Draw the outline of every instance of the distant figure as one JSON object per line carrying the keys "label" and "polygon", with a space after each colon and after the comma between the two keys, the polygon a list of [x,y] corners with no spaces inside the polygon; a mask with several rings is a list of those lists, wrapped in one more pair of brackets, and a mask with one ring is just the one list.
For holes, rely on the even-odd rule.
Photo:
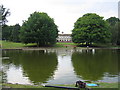
{"label": "distant figure", "polygon": [[76,83],[75,87],[84,88],[86,88],[86,83],[83,82],[79,80],[80,81],[76,81]]}
{"label": "distant figure", "polygon": [[76,83],[75,87],[81,88],[85,88],[85,90],[91,90],[91,89],[86,87],[86,83],[83,82],[79,80],[80,81],[76,81]]}

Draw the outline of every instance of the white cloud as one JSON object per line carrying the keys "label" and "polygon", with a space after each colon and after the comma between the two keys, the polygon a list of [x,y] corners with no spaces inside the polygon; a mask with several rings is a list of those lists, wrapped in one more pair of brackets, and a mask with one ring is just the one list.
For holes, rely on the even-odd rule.
{"label": "white cloud", "polygon": [[[27,20],[27,19],[31,13],[33,13],[35,11],[44,12],[48,13],[48,15],[52,18],[54,18],[55,22],[58,26],[60,28],[58,28],[61,32],[64,31],[64,33],[71,33],[71,31],[73,28],[74,22],[80,17],[84,14],[87,13],[93,12],[105,17],[106,18],[110,17],[111,16],[117,16],[117,10],[113,10],[117,8],[116,7],[112,7],[111,8],[112,4],[109,4],[111,2],[117,3],[113,5],[116,5],[117,5],[118,0],[1,0],[1,2],[5,7],[10,9],[11,15],[8,19],[9,20],[8,24],[14,25],[14,24],[18,23],[22,24],[22,20]],[[104,7],[107,6],[108,5],[108,7]],[[98,4],[101,3],[103,4]]]}

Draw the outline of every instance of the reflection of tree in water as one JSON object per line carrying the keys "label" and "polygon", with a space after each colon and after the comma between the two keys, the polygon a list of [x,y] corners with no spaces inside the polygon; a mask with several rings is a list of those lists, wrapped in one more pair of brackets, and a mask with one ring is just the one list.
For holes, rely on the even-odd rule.
{"label": "reflection of tree in water", "polygon": [[[2,69],[3,67],[2,74],[2,81],[3,83],[7,83],[7,72],[9,69],[11,61],[11,59],[3,59],[2,62],[2,67],[3,65]],[[10,55],[7,56],[7,54],[5,50],[3,50],[2,53],[2,57],[10,57],[8,56]]]}
{"label": "reflection of tree in water", "polygon": [[[117,58],[118,60],[118,64],[120,64],[120,60],[119,62],[120,58],[120,49],[117,50],[118,54]],[[120,65],[118,65],[118,70],[120,76]]]}
{"label": "reflection of tree in water", "polygon": [[40,51],[36,52],[37,51],[33,52],[30,54],[27,53],[25,56],[23,56],[24,61],[23,59],[22,64],[22,65],[24,69],[25,73],[27,73],[27,74],[31,81],[36,82],[34,83],[41,82],[45,82],[51,75],[52,77],[54,73],[53,73],[56,68],[57,64],[57,58],[55,53],[48,53],[44,54],[43,52],[38,52]]}
{"label": "reflection of tree in water", "polygon": [[117,75],[118,73],[118,61],[117,56],[118,54],[116,50],[96,50],[94,54],[93,55],[91,50],[86,51],[88,50],[83,51],[82,53],[78,52],[73,53],[72,58],[73,66],[75,71],[78,76],[80,76],[85,80],[92,80],[94,81],[102,79],[102,77],[103,77],[105,73],[109,73],[109,76]]}
{"label": "reflection of tree in water", "polygon": [[10,51],[5,55],[10,56],[11,60],[12,58],[12,64],[13,62],[15,66],[16,64],[16,68],[17,67],[21,65],[24,71],[24,75],[28,77],[29,77],[29,78],[33,83],[44,82],[52,76],[53,76],[55,70],[57,66],[57,57],[55,53],[44,53],[44,51]]}
{"label": "reflection of tree in water", "polygon": [[[10,50],[6,51],[8,50],[3,50],[2,55],[2,57],[8,57],[10,58],[2,61],[3,63],[4,64],[8,66],[9,68],[11,64],[13,64],[17,67],[15,68],[19,68],[20,64],[20,59],[21,51],[19,50],[11,51],[13,50],[8,51]],[[18,57],[19,57],[19,58],[18,59]]]}

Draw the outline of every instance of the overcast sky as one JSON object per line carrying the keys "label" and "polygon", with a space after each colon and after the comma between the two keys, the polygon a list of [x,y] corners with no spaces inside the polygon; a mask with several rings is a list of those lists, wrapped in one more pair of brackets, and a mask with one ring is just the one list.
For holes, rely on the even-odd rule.
{"label": "overcast sky", "polygon": [[65,33],[71,33],[71,31],[73,28],[74,24],[78,18],[87,13],[95,13],[99,15],[104,17],[104,19],[106,19],[110,17],[118,17],[118,1],[120,0],[0,0],[0,5],[3,4],[4,6],[5,7],[10,9],[11,14],[8,18],[8,21],[10,21],[6,24],[11,25],[16,25],[14,24],[19,23],[21,26],[23,20],[27,20],[30,15],[31,14],[36,11],[42,12],[46,12],[51,18],[54,18],[54,20],[61,34],[62,30]]}

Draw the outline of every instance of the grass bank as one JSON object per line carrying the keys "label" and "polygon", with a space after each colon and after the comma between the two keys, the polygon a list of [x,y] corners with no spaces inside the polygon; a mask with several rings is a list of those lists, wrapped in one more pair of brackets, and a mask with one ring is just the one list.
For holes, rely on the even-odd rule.
{"label": "grass bank", "polygon": [[55,43],[58,45],[78,45],[74,43],[68,43],[60,42]]}
{"label": "grass bank", "polygon": [[69,47],[73,47],[77,45],[78,44],[72,43],[68,43],[62,42],[58,42],[53,46],[56,47],[67,47],[65,46]]}
{"label": "grass bank", "polygon": [[2,45],[2,49],[14,49],[18,48],[27,47],[35,45],[36,44],[28,44],[18,43],[6,41],[1,41]]}
{"label": "grass bank", "polygon": [[[18,43],[6,41],[0,41],[0,46],[2,43],[2,49],[13,49],[27,47],[34,47],[32,46],[36,47],[36,46],[35,42],[33,45],[33,43],[29,44]],[[65,46],[69,47],[73,47],[77,46],[77,44],[73,43],[66,43],[62,42],[58,42],[53,46],[51,47],[67,47]],[[117,49],[115,48],[120,48],[120,46],[104,45],[105,44],[95,44],[94,43],[93,48],[104,48],[102,47],[107,48],[112,48]],[[83,47],[86,48],[84,45],[78,45],[81,46],[78,48],[82,48],[81,47],[84,48]]]}
{"label": "grass bank", "polygon": [[[18,43],[6,41],[0,41],[1,44],[2,42],[2,49],[14,49],[18,48],[29,47],[36,46],[36,44],[28,44]],[[77,44],[73,43],[57,43],[52,47],[65,47],[66,45],[71,46],[75,46]]]}
{"label": "grass bank", "polygon": [[[47,88],[49,87],[45,87],[41,85],[29,85],[15,84],[9,84],[3,83],[3,85],[2,83],[3,87],[10,88]],[[101,82],[96,83],[100,85],[99,86],[93,87],[87,87],[90,88],[118,88],[118,83],[109,83]],[[53,85],[56,86],[62,86],[71,87],[75,87],[75,85],[73,84],[68,84],[64,85]]]}

